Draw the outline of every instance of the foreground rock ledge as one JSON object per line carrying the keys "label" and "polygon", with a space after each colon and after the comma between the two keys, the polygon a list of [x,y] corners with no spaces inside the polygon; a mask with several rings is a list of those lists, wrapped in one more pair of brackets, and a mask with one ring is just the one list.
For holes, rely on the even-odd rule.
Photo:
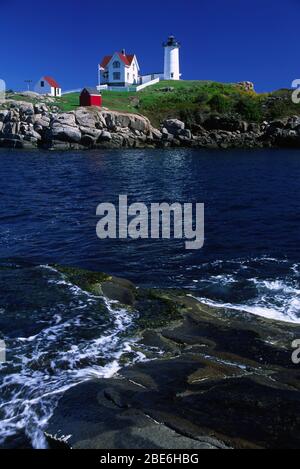
{"label": "foreground rock ledge", "polygon": [[[60,435],[72,435],[67,444],[72,448],[119,449],[129,449],[273,448],[300,448],[300,368],[291,362],[291,342],[300,336],[300,326],[268,320],[248,314],[204,306],[184,292],[164,291],[137,289],[129,282],[104,275],[70,269],[60,269],[72,282],[95,293],[107,290],[110,298],[129,299],[129,309],[139,311],[140,315],[135,333],[140,335],[139,348],[148,355],[149,361],[126,367],[115,378],[92,380],[79,385],[67,391],[61,400],[48,426],[46,433],[50,447],[60,447]],[[152,351],[159,349],[165,353],[153,361]]]}

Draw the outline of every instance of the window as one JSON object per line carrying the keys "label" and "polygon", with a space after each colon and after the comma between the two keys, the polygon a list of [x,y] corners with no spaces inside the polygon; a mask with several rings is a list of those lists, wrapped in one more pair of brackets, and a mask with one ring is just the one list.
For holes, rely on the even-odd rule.
{"label": "window", "polygon": [[120,67],[120,62],[118,61],[114,61],[113,64],[113,68],[115,69],[119,69]]}
{"label": "window", "polygon": [[121,79],[121,75],[120,72],[114,72],[113,75],[113,80],[119,80]]}
{"label": "window", "polygon": [[130,78],[130,74],[128,71],[127,76],[127,80],[129,83]]}
{"label": "window", "polygon": [[45,82],[43,81],[41,81],[41,86],[42,88],[45,87]]}
{"label": "window", "polygon": [[174,73],[171,73],[171,78],[174,78]]}

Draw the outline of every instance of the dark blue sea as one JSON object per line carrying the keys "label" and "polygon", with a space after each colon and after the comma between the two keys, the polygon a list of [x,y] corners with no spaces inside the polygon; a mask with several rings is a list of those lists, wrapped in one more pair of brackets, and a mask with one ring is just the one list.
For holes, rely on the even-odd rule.
{"label": "dark blue sea", "polygon": [[[192,295],[209,304],[225,305],[238,310],[284,321],[300,322],[300,154],[299,150],[211,151],[182,149],[170,150],[103,151],[66,153],[0,151],[0,337],[7,345],[7,361],[0,366],[0,447],[46,447],[43,430],[62,392],[77,383],[92,377],[109,377],[117,372],[125,355],[133,362],[144,358],[134,350],[134,340],[128,333],[136,317],[120,306],[103,298],[93,296],[69,283],[53,267],[53,263],[106,272],[132,280],[139,286],[189,289]],[[96,207],[103,202],[117,203],[121,194],[128,194],[129,202],[205,203],[205,246],[200,251],[186,251],[183,240],[99,240],[96,235]]]}

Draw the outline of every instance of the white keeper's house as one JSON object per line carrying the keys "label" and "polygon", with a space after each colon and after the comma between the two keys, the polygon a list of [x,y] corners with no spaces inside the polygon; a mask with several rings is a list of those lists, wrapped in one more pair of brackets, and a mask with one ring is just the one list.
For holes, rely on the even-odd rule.
{"label": "white keeper's house", "polygon": [[180,49],[180,43],[176,40],[174,36],[170,36],[163,45],[164,49],[164,72],[158,73],[150,73],[146,75],[141,75],[139,63],[135,54],[126,54],[124,49],[120,52],[116,52],[112,55],[108,55],[104,57],[101,63],[98,67],[98,90],[103,90],[107,89],[119,91],[139,91],[147,87],[157,83],[163,80],[181,80],[179,51]]}
{"label": "white keeper's house", "polygon": [[132,85],[136,85],[140,84],[140,68],[135,54],[130,55],[126,54],[125,50],[120,51],[122,52],[117,52],[113,55],[107,56],[104,57],[100,65],[100,76],[101,84],[112,86],[124,87]]}

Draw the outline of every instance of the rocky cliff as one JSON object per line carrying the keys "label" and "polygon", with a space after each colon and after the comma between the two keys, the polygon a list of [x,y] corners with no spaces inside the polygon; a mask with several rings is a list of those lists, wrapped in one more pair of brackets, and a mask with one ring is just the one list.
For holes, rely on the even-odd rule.
{"label": "rocky cliff", "polygon": [[93,108],[79,108],[74,111],[63,113],[49,108],[46,104],[40,103],[34,104],[27,102],[10,100],[5,102],[0,110],[0,147],[19,148],[29,149],[38,148],[60,150],[79,149],[115,148],[178,147],[182,146],[206,148],[234,148],[285,147],[300,147],[300,117],[296,116],[280,120],[259,124],[242,121],[232,116],[222,117],[213,115],[207,116],[198,124],[194,124],[188,129],[183,121],[175,119],[169,119],[162,122],[160,129],[154,128],[146,117],[136,114],[123,113]]}

